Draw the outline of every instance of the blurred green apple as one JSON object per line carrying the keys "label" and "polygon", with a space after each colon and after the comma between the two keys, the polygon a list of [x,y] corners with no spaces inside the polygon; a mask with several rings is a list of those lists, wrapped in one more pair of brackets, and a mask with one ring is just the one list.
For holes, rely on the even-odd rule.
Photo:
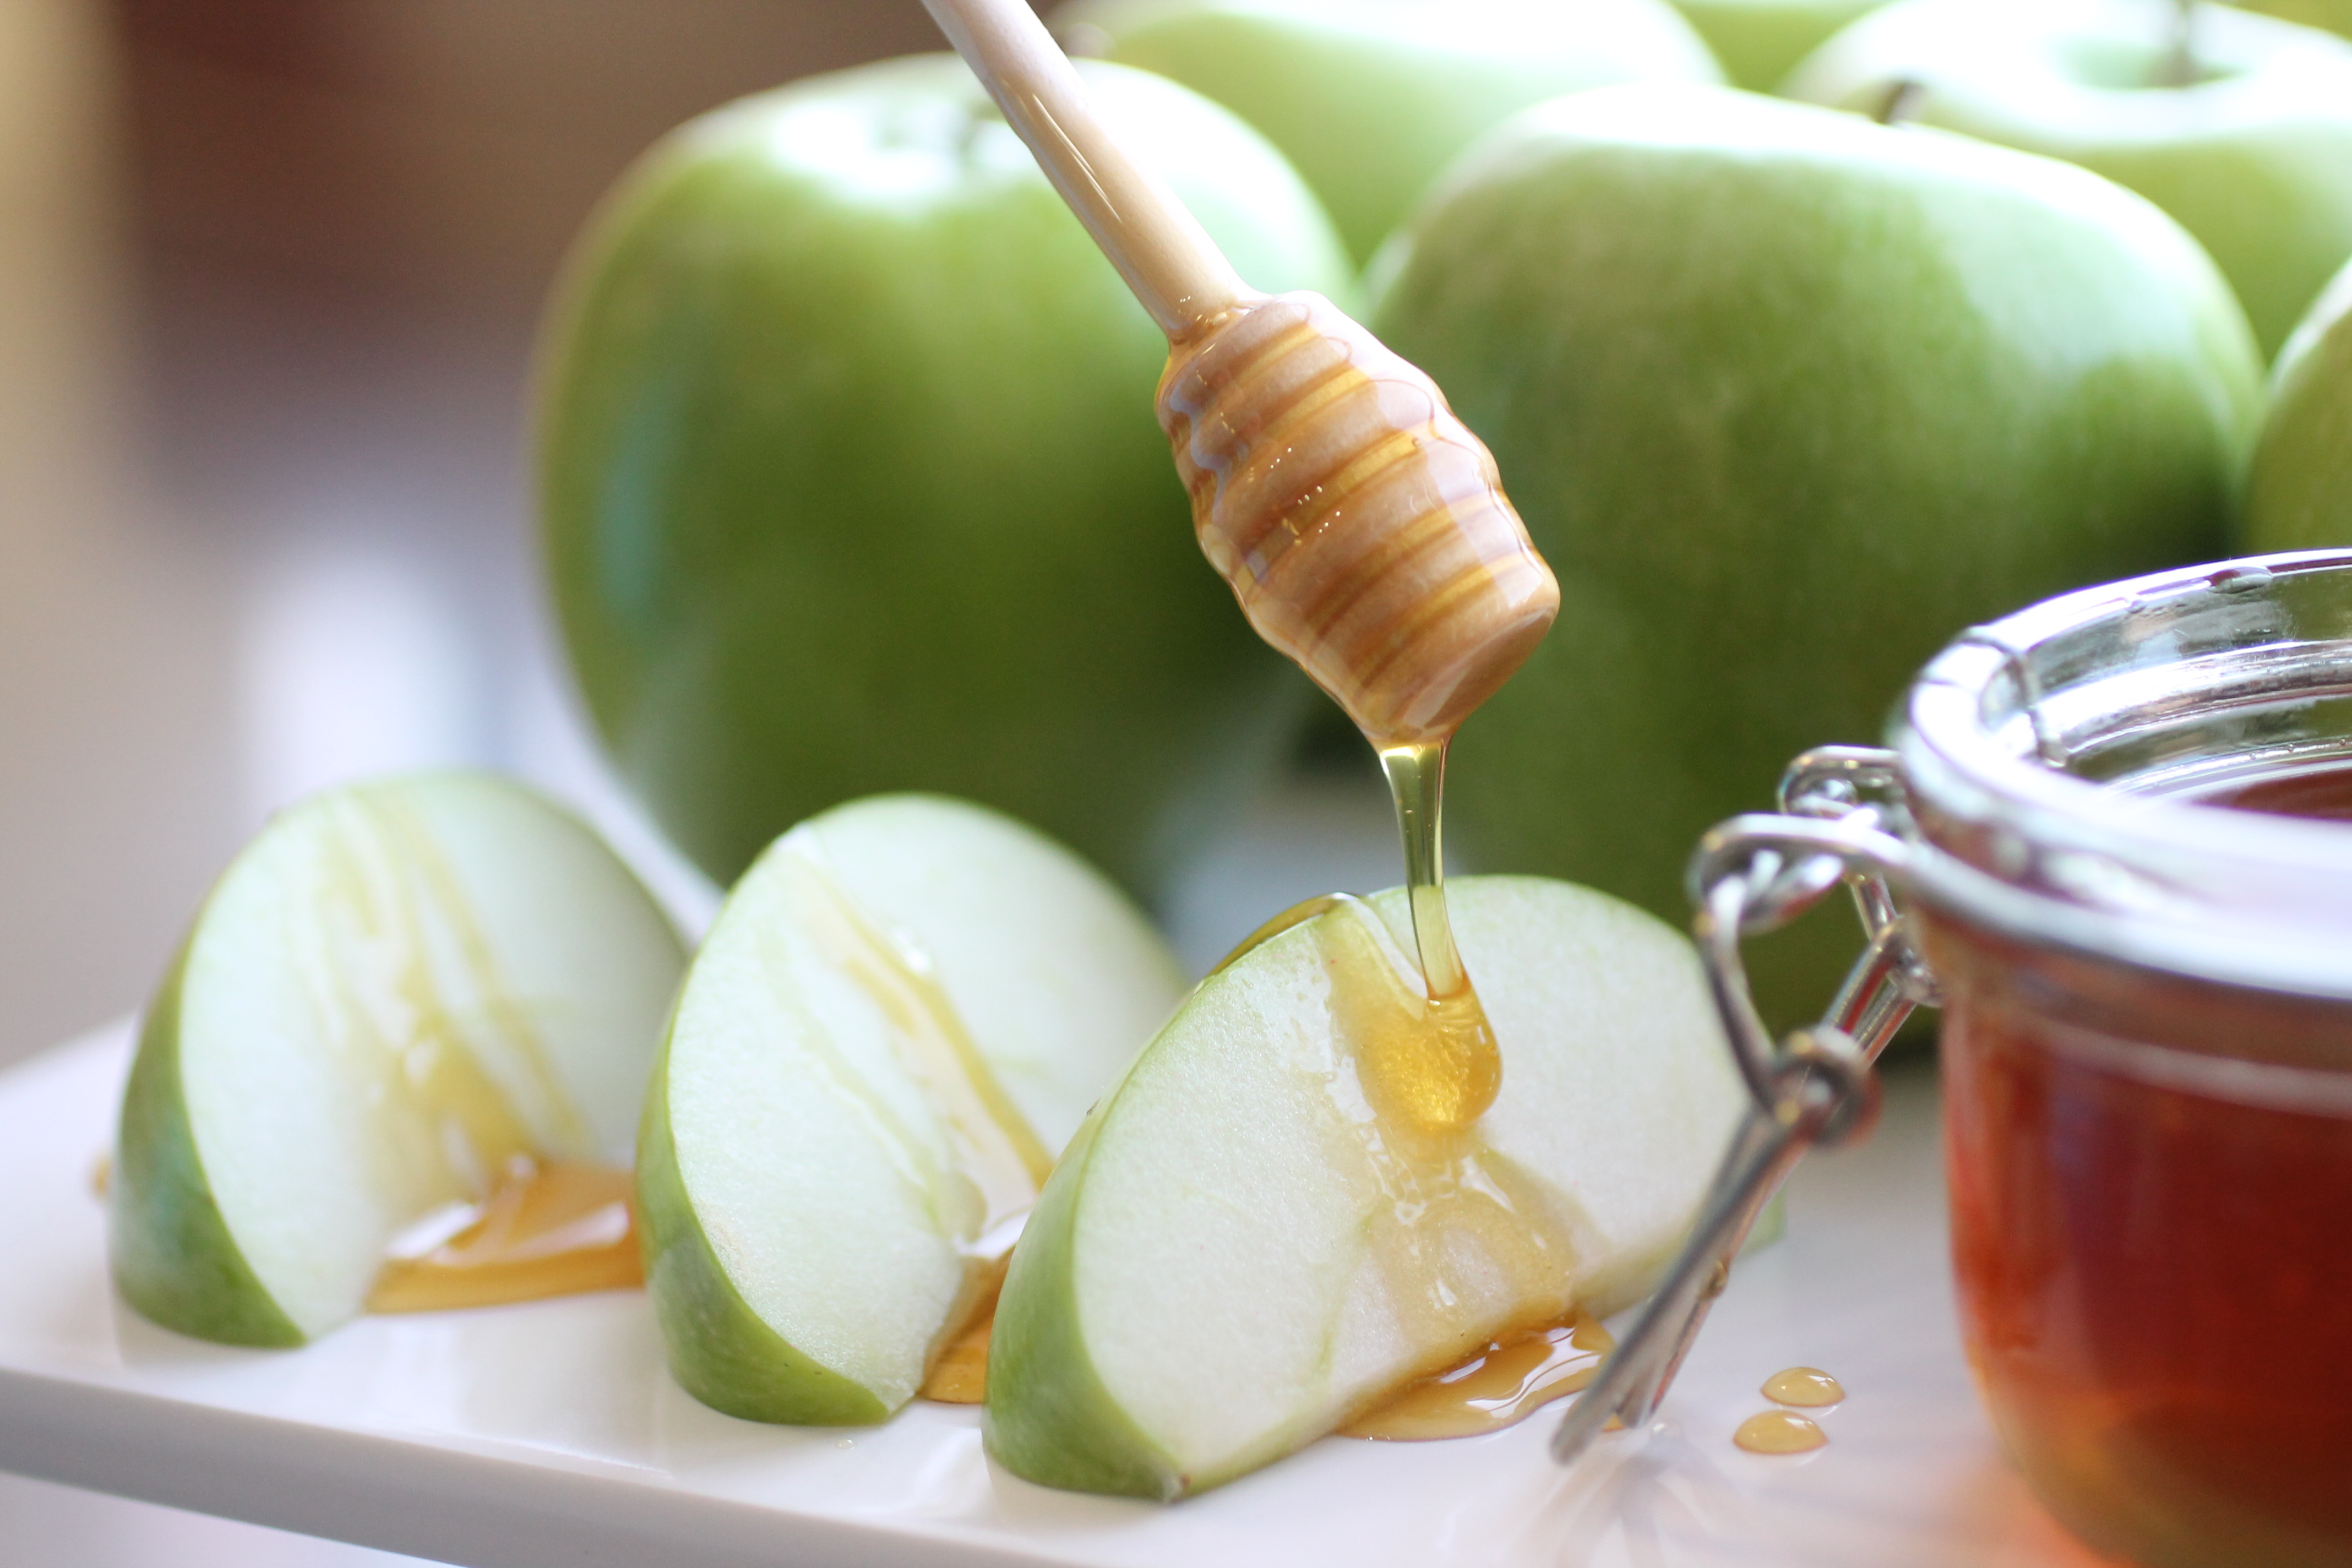
{"label": "blurred green apple", "polygon": [[[539,492],[553,593],[582,690],[618,765],[675,840],[712,876],[728,882],[784,826],[835,801],[884,789],[925,788],[974,798],[1034,821],[1141,888],[1276,750],[1306,683],[1258,642],[1199,551],[1151,403],[1166,345],[959,59],[940,54],[820,77],[714,112],[657,146],[609,199],[574,254],[547,327],[539,396]],[[1226,110],[1147,72],[1088,63],[1095,100],[1139,156],[1163,173],[1254,285],[1349,294],[1349,263],[1318,203],[1277,153]]]}
{"label": "blurred green apple", "polygon": [[2352,0],[2232,0],[2242,8],[2268,15],[2300,25],[2326,29],[2342,36],[2352,36]]}
{"label": "blurred green apple", "polygon": [[[1432,374],[1496,456],[1511,495],[1560,580],[1563,607],[1548,640],[1458,739],[1451,786],[1463,844],[1478,863],[1569,876],[1683,921],[1683,870],[1699,834],[1723,816],[1768,806],[1781,767],[1801,750],[1831,742],[1869,742],[1912,671],[1958,630],[2064,588],[2218,554],[2260,403],[2260,369],[2242,312],[2209,258],[2173,221],[2143,199],[2076,167],[1966,139],[1722,89],[1651,86],[1601,89],[1532,110],[1466,158],[1383,260],[1375,330]],[[1855,935],[1824,914],[1769,942],[1759,981],[1786,1021],[1816,1015]],[[1801,949],[1776,966],[1769,947]]]}
{"label": "blurred green apple", "polygon": [[1721,80],[1720,71],[1702,43],[1664,0],[1080,0],[1055,14],[1066,37],[1092,28],[1108,58],[1180,80],[1239,113],[1284,152],[1322,199],[1355,256],[1368,258],[1451,160],[1490,127],[1536,101],[1585,88],[1637,79]]}
{"label": "blurred green apple", "polygon": [[1733,85],[1759,91],[1772,91],[1799,62],[1843,26],[1886,0],[1673,0],[1709,46]]}
{"label": "blurred green apple", "polygon": [[1799,68],[1781,89],[1792,98],[1875,112],[1904,82],[1917,84],[1905,104],[1906,118],[2080,163],[2142,194],[2177,218],[2211,253],[2240,298],[2265,355],[2274,353],[2329,277],[2352,255],[2352,41],[2211,3],[2192,7],[2185,58],[2179,54],[2174,7],[2141,0],[1903,0],[1852,26]]}
{"label": "blurred green apple", "polygon": [[2245,552],[2258,552],[2352,545],[2352,264],[2329,284],[2282,351],[2273,373],[2271,397],[2250,470],[2242,537]]}
{"label": "blurred green apple", "polygon": [[147,1012],[124,1098],[110,1201],[112,1273],[126,1300],[152,1321],[193,1336],[246,1345],[298,1345],[359,1313],[396,1233],[442,1205],[484,1198],[511,1156],[550,1156],[628,1167],[630,1139],[684,955],[674,929],[630,872],[585,826],[530,792],[486,775],[438,773],[331,790],[282,812],[240,854],[208,897]]}
{"label": "blurred green apple", "polygon": [[1418,1376],[1442,1371],[1494,1336],[1559,1321],[1571,1307],[1605,1316],[1643,1295],[1686,1231],[1745,1099],[1691,946],[1676,931],[1591,890],[1529,877],[1472,877],[1448,883],[1454,929],[1506,1061],[1497,1100],[1462,1134],[1430,1143],[1378,1108],[1381,968],[1418,980],[1402,890],[1340,906],[1271,938],[1203,981],[1080,1131],[1049,1180],[1013,1258],[990,1348],[984,1432],[990,1454],[1015,1474],[1050,1486],[1172,1500],[1218,1485],[1316,1439]]}

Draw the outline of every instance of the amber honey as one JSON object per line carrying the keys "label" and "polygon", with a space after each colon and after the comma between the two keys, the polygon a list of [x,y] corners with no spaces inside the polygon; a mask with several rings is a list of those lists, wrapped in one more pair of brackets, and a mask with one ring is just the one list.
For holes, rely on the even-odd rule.
{"label": "amber honey", "polygon": [[1743,1421],[1732,1436],[1735,1446],[1750,1452],[1767,1455],[1783,1455],[1808,1452],[1825,1446],[1829,1438],[1818,1422],[1810,1417],[1790,1410],[1776,1409],[1760,1412]]}
{"label": "amber honey", "polygon": [[1405,885],[1426,999],[1425,1026],[1412,1044],[1410,1058],[1388,1064],[1391,1100],[1418,1120],[1433,1125],[1465,1125],[1488,1110],[1499,1090],[1502,1064],[1493,1032],[1454,942],[1443,887],[1443,785],[1448,742],[1439,740],[1379,747],[1395,807],[1404,852]]}
{"label": "amber honey", "polygon": [[1809,1409],[1832,1407],[1843,1402],[1846,1394],[1836,1377],[1816,1368],[1797,1366],[1784,1369],[1767,1378],[1759,1390],[1767,1398],[1781,1405]]}
{"label": "amber honey", "polygon": [[642,1263],[635,1233],[631,1173],[578,1162],[547,1161],[512,1159],[488,1200],[451,1215],[452,1234],[388,1261],[368,1298],[368,1310],[382,1313],[425,1311],[494,1305],[601,1289],[636,1288],[643,1283]]}
{"label": "amber honey", "polygon": [[1499,1337],[1443,1373],[1414,1381],[1340,1429],[1341,1436],[1385,1441],[1420,1441],[1475,1436],[1518,1424],[1549,1404],[1580,1391],[1591,1383],[1615,1342],[1604,1326],[1580,1313],[1563,1323]]}
{"label": "amber honey", "polygon": [[[2352,1003],[2281,995],[2007,943],[1937,921],[1928,927],[1932,955],[1950,998],[1944,1027],[1947,1148],[1956,1269],[1970,1357],[2000,1434],[2051,1508],[2095,1546],[2150,1565],[2317,1568],[2352,1563]],[[2307,816],[2352,816],[2352,771],[2243,785],[2208,801]]]}
{"label": "amber honey", "polygon": [[918,1392],[920,1397],[936,1403],[978,1405],[985,1396],[987,1363],[996,1306],[1010,1259],[1009,1251],[986,1267],[976,1307],[950,1335]]}
{"label": "amber honey", "polygon": [[2295,772],[2200,792],[2194,796],[2202,803],[2253,812],[2334,821],[2352,821],[2352,767],[2336,766]]}

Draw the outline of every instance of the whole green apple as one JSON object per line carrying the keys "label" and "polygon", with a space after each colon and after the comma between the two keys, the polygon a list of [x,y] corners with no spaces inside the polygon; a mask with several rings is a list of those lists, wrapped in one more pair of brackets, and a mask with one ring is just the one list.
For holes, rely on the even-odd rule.
{"label": "whole green apple", "polygon": [[1905,0],[1858,21],[1797,68],[1781,90],[1810,101],[1874,112],[1906,82],[1916,85],[1905,102],[1906,118],[2081,163],[2147,196],[2179,220],[2213,256],[2239,296],[2265,355],[2274,353],[2324,284],[2352,253],[2352,41],[2226,6],[2202,3],[2190,9],[2184,56],[2176,9],[2145,0]]}
{"label": "whole green apple", "polygon": [[2352,36],[2352,0],[2232,0],[2242,8],[2268,15],[2300,25],[2326,29],[2342,36]]}
{"label": "whole green apple", "polygon": [[1886,0],[1674,0],[1676,6],[1706,42],[1733,85],[1759,91],[1773,90],[1800,61],[1846,25]]}
{"label": "whole green apple", "polygon": [[[539,493],[553,593],[582,690],[620,769],[683,849],[723,882],[793,822],[841,799],[890,788],[958,793],[1034,822],[1146,889],[1191,833],[1276,752],[1306,683],[1259,643],[1199,551],[1151,405],[1166,344],[959,59],[940,54],[820,77],[717,111],[673,134],[625,179],[579,245],[546,328],[539,408]],[[1173,83],[1116,65],[1085,66],[1101,111],[1183,197],[1253,285],[1349,294],[1348,260],[1318,203],[1276,152],[1228,112]]]}
{"label": "whole green apple", "polygon": [[[1532,110],[1466,158],[1384,258],[1375,330],[1433,376],[1495,454],[1510,493],[1561,583],[1562,610],[1547,641],[1457,740],[1451,787],[1462,840],[1478,863],[1568,876],[1683,921],[1685,866],[1701,832],[1730,814],[1768,807],[1784,763],[1809,746],[1871,741],[1910,674],[1956,631],[2060,590],[2217,553],[2259,406],[2260,370],[2242,312],[2204,252],[2153,205],[2079,168],[1969,140],[1722,89],[1654,85],[1595,90]],[[1768,944],[1759,981],[1785,1021],[1816,1016],[1855,940],[1851,924],[1822,913]],[[1805,949],[1775,964],[1769,944]]]}
{"label": "whole green apple", "polygon": [[2243,550],[2257,552],[2352,545],[2352,266],[2347,266],[2327,287],[2281,353],[2272,373],[2272,394],[2250,469],[2242,534]]}
{"label": "whole green apple", "polygon": [[1283,151],[1320,196],[1354,255],[1368,258],[1449,162],[1485,132],[1524,107],[1568,91],[1636,79],[1721,80],[1720,71],[1701,41],[1664,0],[1080,0],[1055,14],[1058,27],[1096,29],[1108,58],[1179,80],[1241,114]]}

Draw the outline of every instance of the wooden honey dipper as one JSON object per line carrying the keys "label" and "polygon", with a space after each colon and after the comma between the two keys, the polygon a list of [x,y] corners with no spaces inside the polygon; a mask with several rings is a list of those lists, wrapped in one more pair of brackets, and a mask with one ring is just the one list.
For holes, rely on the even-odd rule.
{"label": "wooden honey dipper", "polygon": [[1131,162],[1091,110],[1077,74],[1024,0],[924,0],[928,8],[1171,344],[1156,405],[1192,500],[1198,541],[1261,637],[1304,668],[1382,750],[1442,742],[1525,660],[1558,612],[1558,585],[1502,490],[1491,455],[1451,411],[1435,384],[1319,295],[1265,295],[1248,289],[1190,212],[1158,178]]}

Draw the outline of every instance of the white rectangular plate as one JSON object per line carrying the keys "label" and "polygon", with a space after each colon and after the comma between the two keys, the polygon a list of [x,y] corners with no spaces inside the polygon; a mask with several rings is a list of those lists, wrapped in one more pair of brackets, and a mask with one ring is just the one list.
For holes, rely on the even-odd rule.
{"label": "white rectangular plate", "polygon": [[[2001,1458],[1975,1399],[1956,1337],[1943,1224],[1933,1078],[1915,1067],[1894,1076],[1886,1117],[1869,1145],[1808,1162],[1791,1187],[1788,1239],[1743,1261],[1652,1432],[1614,1436],[1573,1469],[1559,1469],[1543,1451],[1555,1415],[1483,1438],[1423,1445],[1327,1440],[1256,1475],[1172,1508],[1055,1492],[1009,1477],[982,1454],[976,1410],[919,1404],[876,1429],[788,1429],[740,1422],[703,1408],[668,1380],[645,1299],[618,1292],[486,1310],[360,1321],[299,1352],[235,1351],[179,1338],[138,1320],[110,1291],[92,1165],[108,1146],[130,1041],[125,1026],[66,1047],[0,1076],[0,1469],[481,1568],[727,1568],[819,1563],[850,1568],[979,1568],[984,1564],[1084,1564],[1095,1568],[1468,1568],[1487,1565],[2089,1568],[2094,1562],[2035,1509]],[[1792,1363],[1825,1367],[1846,1384],[1848,1402],[1822,1417],[1832,1443],[1806,1457],[1751,1457],[1729,1442],[1768,1374]]]}

